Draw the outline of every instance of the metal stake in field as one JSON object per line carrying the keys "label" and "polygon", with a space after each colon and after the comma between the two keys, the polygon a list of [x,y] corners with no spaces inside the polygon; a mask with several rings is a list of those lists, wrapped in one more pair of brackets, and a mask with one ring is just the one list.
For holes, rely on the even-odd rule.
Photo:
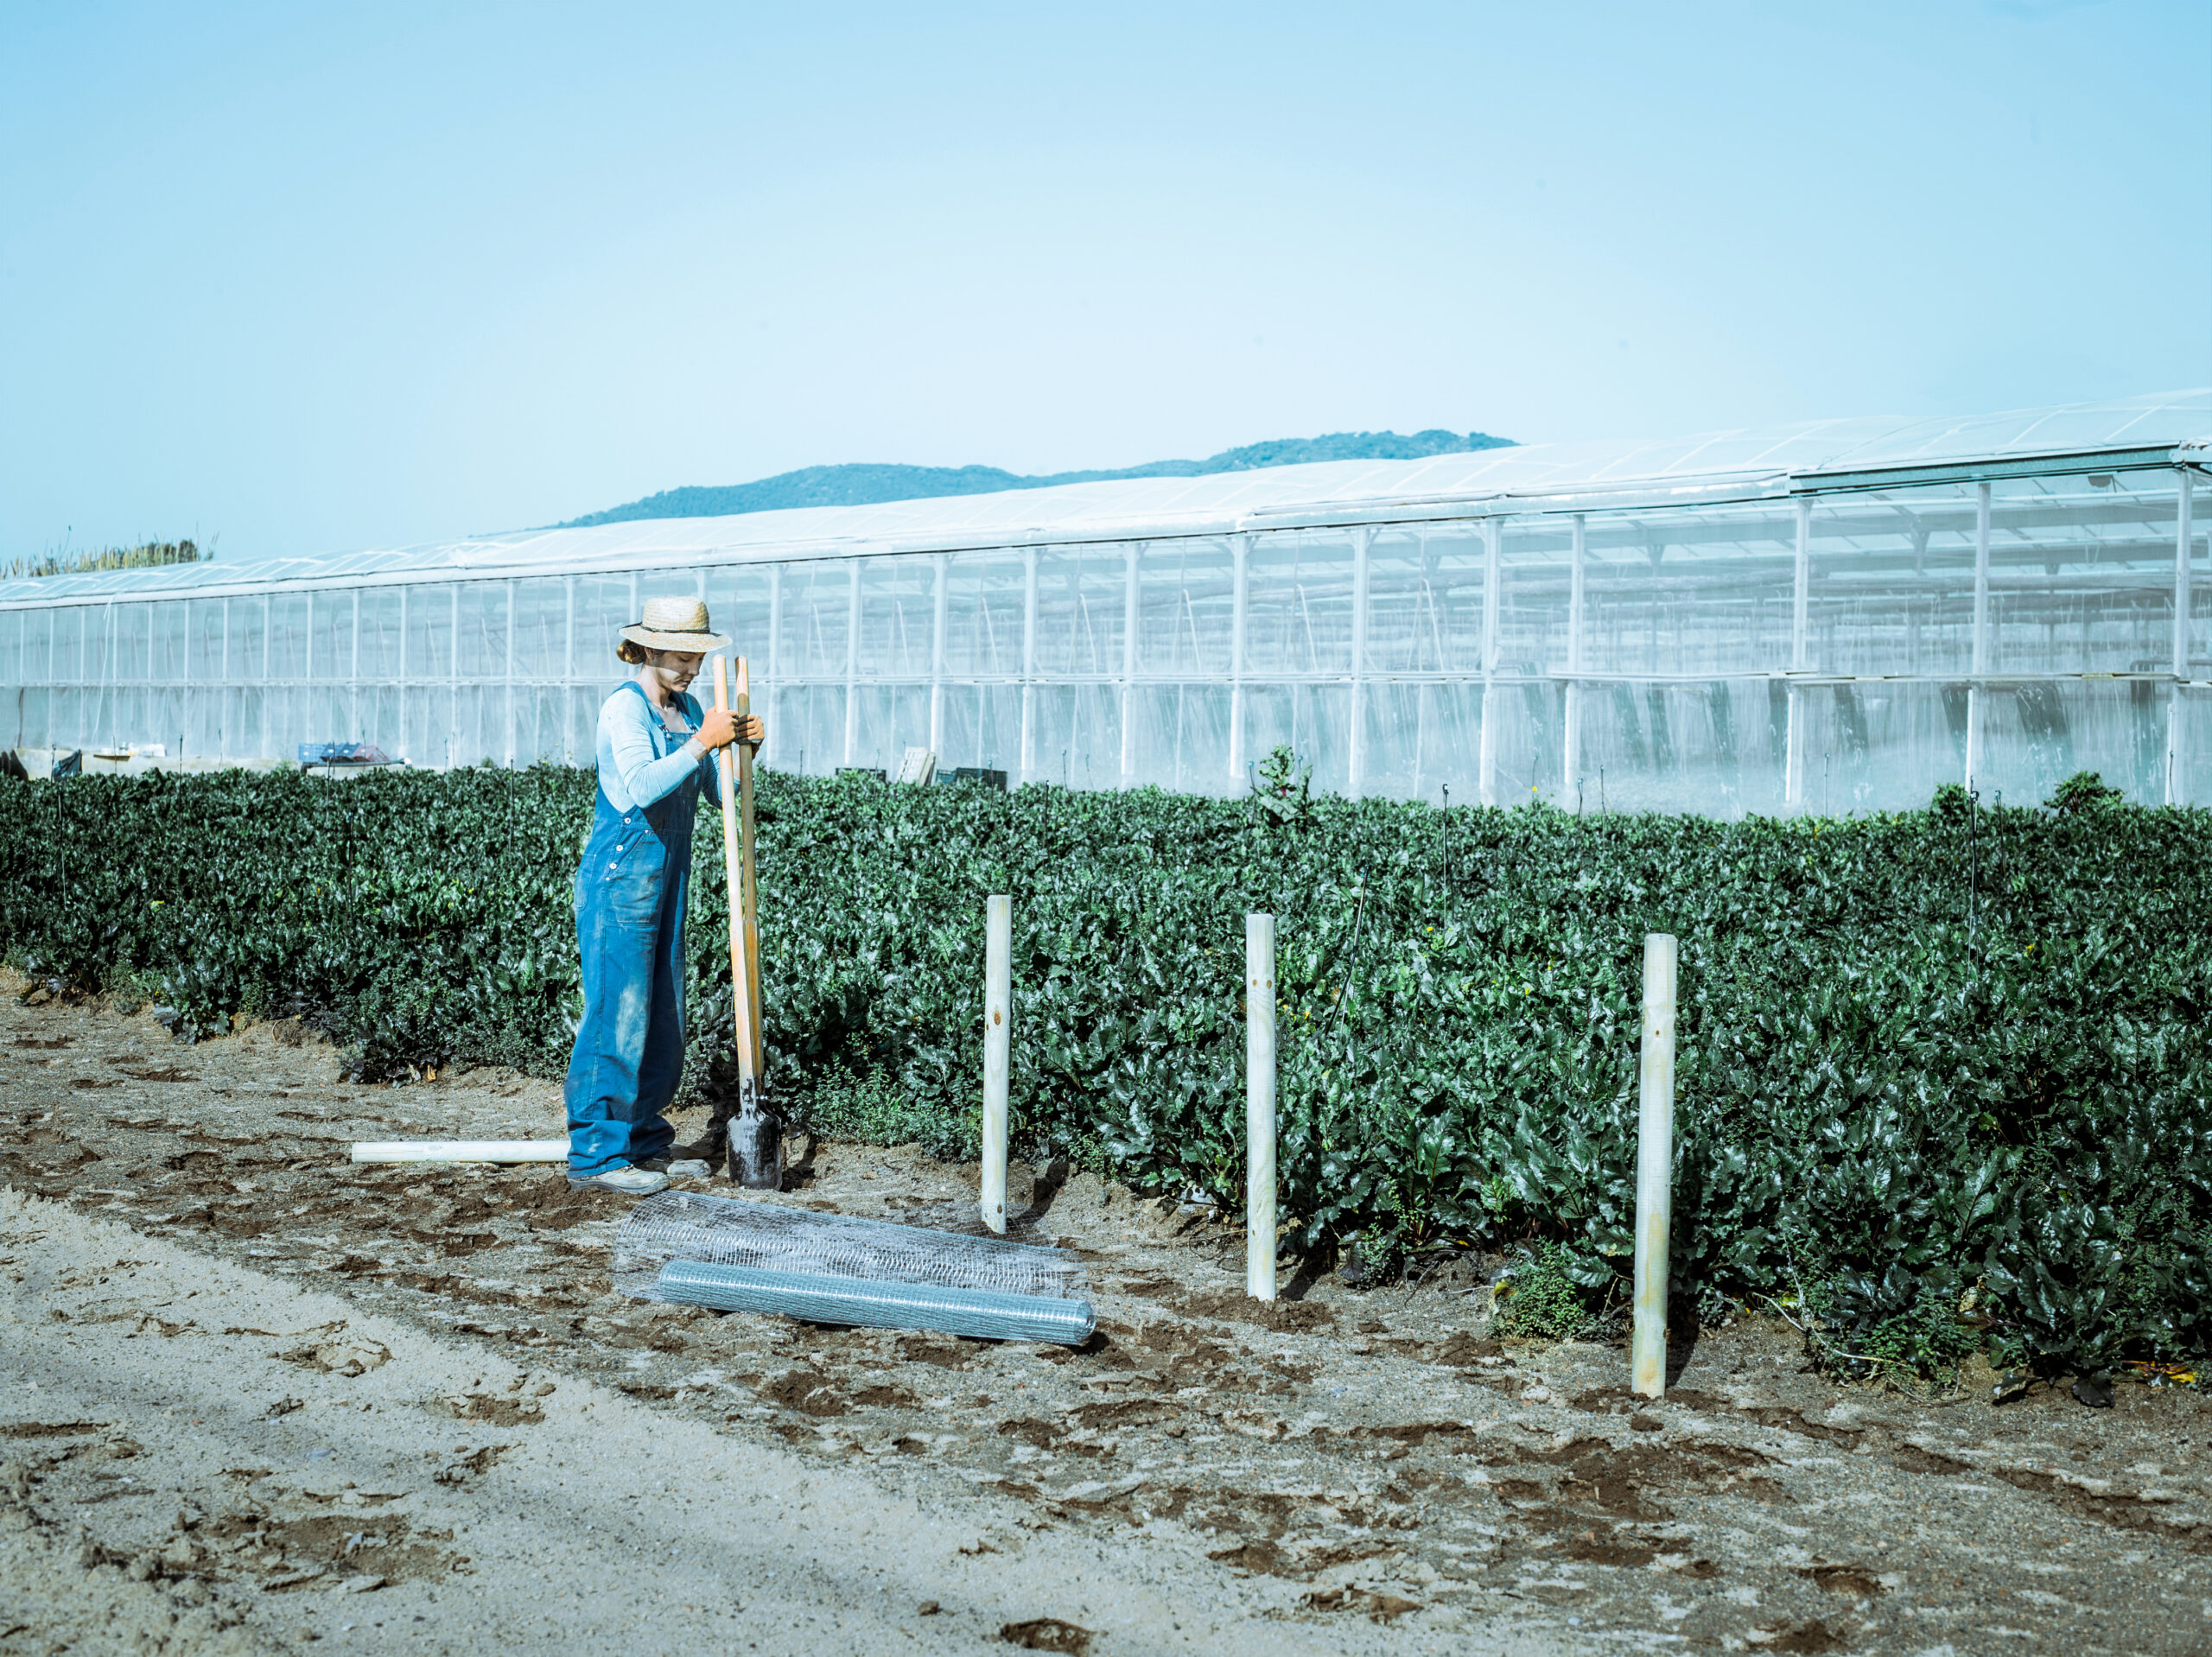
{"label": "metal stake in field", "polygon": [[[737,741],[721,750],[719,767],[730,920],[730,945],[735,1042],[740,1076],[739,1109],[727,1133],[730,1177],[749,1188],[776,1189],[781,1179],[781,1123],[766,1111],[761,1095],[762,1059],[756,895],[753,874],[752,757],[745,744]],[[749,675],[746,659],[737,658],[734,704],[732,708],[728,660],[718,655],[715,659],[715,706],[744,719],[749,713]]]}
{"label": "metal stake in field", "polygon": [[1275,944],[1274,916],[1253,912],[1247,917],[1247,972],[1248,1216],[1247,1292],[1251,1298],[1270,1302],[1276,1298],[1275,1082],[1276,1074]]}
{"label": "metal stake in field", "polygon": [[1673,1134],[1674,1070],[1678,953],[1677,939],[1670,935],[1651,934],[1645,939],[1633,1306],[1632,1385],[1635,1394],[1656,1399],[1663,1395],[1665,1384]]}
{"label": "metal stake in field", "polygon": [[982,1221],[994,1233],[1003,1235],[1006,1229],[1007,1116],[1010,1044],[1010,895],[991,895],[987,905],[986,993],[980,1210]]}

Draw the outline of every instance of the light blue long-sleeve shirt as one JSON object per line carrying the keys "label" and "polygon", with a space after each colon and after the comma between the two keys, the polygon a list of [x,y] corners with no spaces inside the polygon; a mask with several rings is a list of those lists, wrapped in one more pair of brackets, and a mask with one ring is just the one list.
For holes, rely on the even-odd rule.
{"label": "light blue long-sleeve shirt", "polygon": [[[719,781],[713,757],[689,733],[671,731],[640,690],[626,683],[602,704],[597,724],[596,752],[600,786],[610,803],[620,813],[653,804],[695,779],[705,798],[720,809]],[[698,701],[687,694],[682,698],[683,717],[694,732],[703,716]]]}

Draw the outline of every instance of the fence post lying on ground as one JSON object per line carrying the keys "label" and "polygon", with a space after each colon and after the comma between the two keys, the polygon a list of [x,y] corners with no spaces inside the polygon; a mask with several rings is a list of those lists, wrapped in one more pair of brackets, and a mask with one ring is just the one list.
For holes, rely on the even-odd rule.
{"label": "fence post lying on ground", "polygon": [[1248,1216],[1247,1292],[1251,1298],[1272,1302],[1276,1297],[1276,1179],[1275,1156],[1276,1015],[1274,921],[1273,915],[1253,913],[1247,917],[1247,966]]}
{"label": "fence post lying on ground", "polygon": [[531,1163],[567,1162],[569,1156],[568,1140],[499,1141],[422,1141],[356,1142],[351,1146],[350,1160],[357,1164],[435,1163],[450,1162]]}
{"label": "fence post lying on ground", "polygon": [[1645,939],[1642,1027],[1638,1158],[1634,1260],[1632,1387],[1636,1394],[1654,1399],[1663,1395],[1665,1381],[1673,1131],[1675,1034],[1678,957],[1676,939],[1671,935],[1650,934]]}
{"label": "fence post lying on ground", "polygon": [[983,1101],[980,1216],[994,1234],[1005,1234],[1006,1209],[1010,1023],[1010,896],[992,894],[988,899]]}

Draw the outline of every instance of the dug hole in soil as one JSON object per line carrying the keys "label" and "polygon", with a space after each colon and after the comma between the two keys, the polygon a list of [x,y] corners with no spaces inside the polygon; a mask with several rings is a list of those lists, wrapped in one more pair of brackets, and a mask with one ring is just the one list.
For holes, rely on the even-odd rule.
{"label": "dug hole in soil", "polygon": [[[618,1298],[607,1273],[624,1198],[568,1191],[561,1170],[354,1166],[346,1148],[360,1138],[560,1138],[558,1087],[492,1069],[398,1088],[346,1083],[335,1050],[296,1025],[270,1025],[185,1047],[145,1014],[23,999],[20,980],[0,983],[0,1252],[7,1273],[0,1446],[0,1651],[252,1652],[325,1648],[824,1652],[881,1650],[1564,1652],[1637,1647],[1777,1652],[2202,1651],[2212,1647],[2212,1419],[2195,1394],[2122,1385],[2111,1410],[2085,1410],[2058,1387],[1995,1408],[1982,1393],[1935,1405],[1830,1382],[1779,1321],[1745,1320],[1679,1341],[1664,1403],[1631,1399],[1621,1348],[1496,1340],[1476,1270],[1361,1292],[1333,1275],[1292,1279],[1272,1306],[1243,1298],[1239,1231],[1097,1179],[1011,1171],[1022,1228],[1086,1260],[1099,1333],[1081,1349],[825,1327]],[[784,1203],[950,1228],[972,1219],[976,1171],[899,1148],[798,1141]]]}

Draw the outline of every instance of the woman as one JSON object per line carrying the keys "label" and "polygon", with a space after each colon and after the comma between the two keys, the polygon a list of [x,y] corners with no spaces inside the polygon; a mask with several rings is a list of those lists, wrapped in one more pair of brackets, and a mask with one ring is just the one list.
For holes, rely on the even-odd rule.
{"label": "woman", "polygon": [[585,1006],[564,1091],[570,1135],[569,1186],[645,1196],[665,1188],[669,1174],[705,1176],[705,1161],[668,1161],[675,1132],[663,1116],[680,1080],[684,1045],[683,927],[695,809],[701,795],[720,804],[715,752],[735,740],[757,747],[764,738],[761,721],[702,708],[687,691],[706,653],[728,647],[729,638],[711,632],[707,605],[696,600],[654,600],[645,604],[641,623],[622,629],[617,655],[637,670],[601,706],[597,731],[598,794],[594,827],[576,875],[576,910]]}

